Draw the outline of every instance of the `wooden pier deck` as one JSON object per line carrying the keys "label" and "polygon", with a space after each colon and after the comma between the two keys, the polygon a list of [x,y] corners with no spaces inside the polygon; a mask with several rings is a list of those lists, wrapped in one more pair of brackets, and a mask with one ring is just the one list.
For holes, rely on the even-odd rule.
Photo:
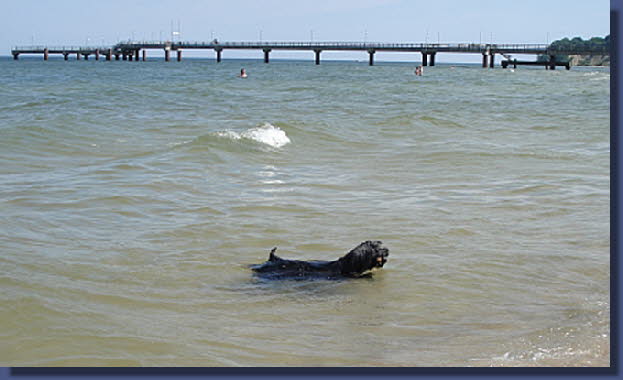
{"label": "wooden pier deck", "polygon": [[102,55],[107,60],[122,60],[138,61],[147,59],[146,50],[163,50],[165,55],[165,61],[171,61],[171,52],[176,52],[178,62],[182,60],[182,50],[213,50],[216,55],[216,61],[221,63],[223,50],[262,50],[264,54],[264,62],[269,63],[271,51],[285,50],[312,51],[315,55],[315,63],[320,65],[320,56],[322,51],[363,51],[369,53],[369,64],[373,66],[375,52],[407,52],[420,53],[422,58],[422,66],[434,66],[436,53],[451,53],[482,54],[482,67],[494,67],[496,53],[508,58],[511,54],[523,54],[546,55],[550,56],[550,61],[555,60],[555,55],[596,54],[609,55],[608,49],[559,50],[545,44],[492,44],[458,43],[454,44],[400,43],[345,42],[222,42],[215,40],[208,42],[135,41],[120,42],[112,46],[84,47],[74,46],[25,46],[13,48],[11,52],[15,61],[23,54],[42,54],[45,61],[51,54],[62,54],[67,61],[70,55],[75,55],[77,59],[83,58],[87,60],[93,55],[97,61]]}
{"label": "wooden pier deck", "polygon": [[537,66],[543,66],[547,69],[554,69],[558,66],[564,67],[568,70],[570,70],[570,62],[556,61],[557,60],[551,61],[521,61],[514,59],[510,60],[505,60],[500,63],[503,68],[507,68],[508,66],[512,66],[515,68],[520,65]]}

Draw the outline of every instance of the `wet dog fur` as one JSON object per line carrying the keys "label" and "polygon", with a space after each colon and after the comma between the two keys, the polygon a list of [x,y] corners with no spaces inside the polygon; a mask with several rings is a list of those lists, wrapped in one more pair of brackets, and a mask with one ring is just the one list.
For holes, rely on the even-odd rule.
{"label": "wet dog fur", "polygon": [[275,254],[276,247],[271,250],[268,261],[261,264],[253,265],[250,267],[258,276],[271,279],[292,278],[301,278],[318,277],[331,279],[349,277],[360,277],[370,275],[371,271],[378,268],[382,268],[386,262],[389,254],[389,250],[382,246],[382,241],[365,241],[337,260],[331,261],[308,261],[283,259]]}

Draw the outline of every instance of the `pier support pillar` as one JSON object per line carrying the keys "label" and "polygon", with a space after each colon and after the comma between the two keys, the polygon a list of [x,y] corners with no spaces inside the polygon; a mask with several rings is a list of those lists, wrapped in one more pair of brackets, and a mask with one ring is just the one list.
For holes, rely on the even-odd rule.
{"label": "pier support pillar", "polygon": [[549,69],[551,70],[555,70],[556,68],[556,56],[554,55],[550,55],[549,65]]}
{"label": "pier support pillar", "polygon": [[120,60],[120,54],[115,54],[115,60],[118,61]]}
{"label": "pier support pillar", "polygon": [[135,61],[138,62],[139,60],[139,50],[135,50]]}
{"label": "pier support pillar", "polygon": [[318,65],[320,64],[320,56],[321,50],[314,50],[315,54],[315,64]]}
{"label": "pier support pillar", "polygon": [[179,49],[177,51],[177,61],[180,62],[182,58],[182,51],[183,50]]}
{"label": "pier support pillar", "polygon": [[170,51],[169,49],[165,49],[165,61],[168,62],[170,61]]}
{"label": "pier support pillar", "polygon": [[107,53],[106,54],[106,61],[111,61],[112,57],[112,49],[108,49]]}
{"label": "pier support pillar", "polygon": [[430,66],[435,66],[435,57],[436,53],[431,53],[430,56]]}
{"label": "pier support pillar", "polygon": [[493,53],[491,53],[489,57],[490,57],[489,67],[492,68],[494,68],[495,62],[495,54]]}
{"label": "pier support pillar", "polygon": [[215,49],[216,53],[216,59],[217,63],[220,63],[222,59],[221,55],[222,51],[222,49]]}
{"label": "pier support pillar", "polygon": [[89,55],[88,54],[84,54],[84,59],[87,60],[89,59]]}
{"label": "pier support pillar", "polygon": [[16,60],[18,60],[19,54],[20,53],[14,53],[13,55],[13,59]]}
{"label": "pier support pillar", "polygon": [[65,61],[69,61],[68,60],[69,53],[63,53],[64,59]]}
{"label": "pier support pillar", "polygon": [[78,51],[76,54],[76,59],[78,60],[82,59],[80,58],[80,54]]}
{"label": "pier support pillar", "polygon": [[44,60],[46,61],[48,60],[49,52],[47,48],[45,48],[44,51]]}
{"label": "pier support pillar", "polygon": [[146,49],[143,49],[142,52],[142,61],[145,62],[146,60]]}
{"label": "pier support pillar", "polygon": [[487,54],[483,53],[482,56],[482,67],[485,68],[487,67],[488,62],[487,58]]}
{"label": "pier support pillar", "polygon": [[271,49],[263,49],[264,55],[264,63],[269,63],[269,54],[271,51]]}
{"label": "pier support pillar", "polygon": [[422,53],[422,66],[428,66],[428,57],[427,53],[423,52]]}
{"label": "pier support pillar", "polygon": [[123,61],[127,61],[128,57],[127,58],[127,54],[123,53],[122,55],[122,59]]}
{"label": "pier support pillar", "polygon": [[369,56],[369,66],[373,66],[374,64],[374,58],[375,50],[368,50]]}
{"label": "pier support pillar", "polygon": [[96,49],[95,52],[95,60],[99,61],[99,56],[100,54],[99,49]]}
{"label": "pier support pillar", "polygon": [[131,52],[128,56],[128,60],[131,61],[133,61],[133,58],[134,56]]}

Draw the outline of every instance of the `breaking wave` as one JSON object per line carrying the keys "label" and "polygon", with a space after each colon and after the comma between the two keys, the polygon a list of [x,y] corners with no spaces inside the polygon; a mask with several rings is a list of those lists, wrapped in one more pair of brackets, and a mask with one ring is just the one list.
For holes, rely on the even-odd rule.
{"label": "breaking wave", "polygon": [[276,148],[280,148],[291,142],[291,141],[284,131],[277,127],[276,127],[269,123],[264,123],[263,125],[246,130],[242,132],[237,132],[229,130],[216,132],[216,136],[227,138],[234,140],[247,139],[256,141]]}

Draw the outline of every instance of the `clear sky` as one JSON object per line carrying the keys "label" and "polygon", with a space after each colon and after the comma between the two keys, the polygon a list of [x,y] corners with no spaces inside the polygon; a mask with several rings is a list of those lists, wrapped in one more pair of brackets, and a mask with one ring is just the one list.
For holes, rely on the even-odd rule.
{"label": "clear sky", "polygon": [[[585,38],[609,35],[610,25],[609,18],[610,2],[606,0],[524,0],[518,1],[482,0],[187,0],[53,0],[0,0],[0,55],[10,55],[11,47],[17,45],[111,45],[120,40],[149,40],[170,39],[172,28],[177,31],[179,22],[181,41],[207,41],[217,37],[220,41],[363,41],[374,42],[426,42],[546,43],[561,38],[578,36]],[[322,59],[368,59],[365,52],[340,53],[336,52],[325,52]],[[260,58],[262,53],[257,51],[226,51],[222,57],[241,57]],[[306,57],[312,53],[272,52],[271,58]],[[401,59],[404,55],[393,53],[377,54],[377,60]],[[188,53],[183,55],[213,57],[213,52]],[[449,59],[440,54],[437,60],[442,62]],[[461,61],[478,61],[480,56]],[[152,52],[155,57],[162,52]]]}

